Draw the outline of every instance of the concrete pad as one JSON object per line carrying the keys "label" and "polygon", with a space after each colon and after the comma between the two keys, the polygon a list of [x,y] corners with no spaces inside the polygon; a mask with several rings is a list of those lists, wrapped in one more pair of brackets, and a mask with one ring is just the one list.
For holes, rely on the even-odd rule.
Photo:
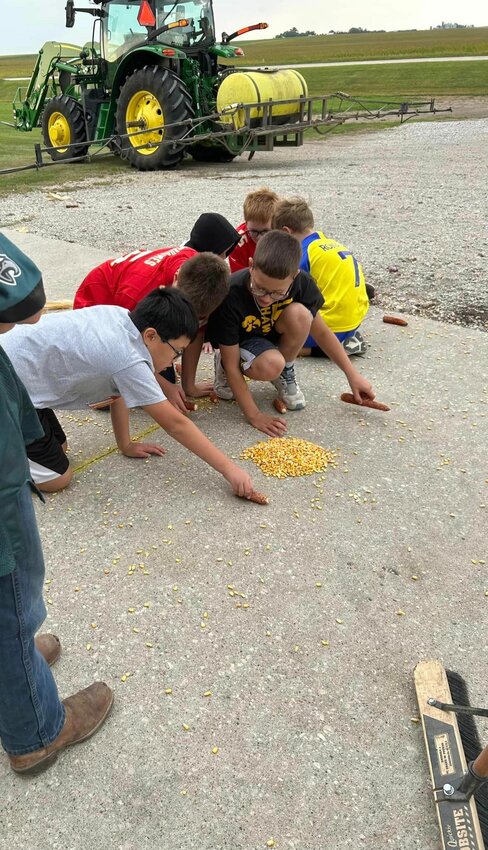
{"label": "concrete pad", "polygon": [[[338,451],[336,467],[314,476],[281,481],[265,477],[248,461],[257,488],[269,494],[270,505],[262,508],[236,499],[219,476],[158,430],[146,438],[167,446],[167,456],[138,462],[113,453],[97,461],[93,457],[113,445],[106,414],[62,414],[74,458],[85,466],[68,490],[36,507],[46,556],[47,628],[61,636],[64,652],[54,671],[62,696],[104,678],[117,692],[113,715],[95,738],[64,755],[46,775],[26,781],[9,773],[6,758],[0,758],[0,847],[132,850],[261,850],[273,838],[276,849],[327,850],[338,847],[438,850],[440,843],[411,673],[418,660],[435,657],[468,680],[474,705],[486,703],[487,599],[487,335],[411,316],[406,329],[383,324],[380,312],[373,309],[364,330],[371,347],[357,365],[373,382],[379,399],[392,405],[390,414],[357,409],[338,400],[346,387],[342,374],[327,361],[299,360],[298,376],[309,403],[305,411],[287,414],[289,433]],[[194,414],[196,423],[221,447],[235,457],[261,437],[244,422],[235,403],[222,403]],[[266,385],[255,389],[261,408],[271,411],[272,389]],[[132,415],[132,432],[146,429],[152,422],[140,411]],[[201,360],[208,376],[211,357]]]}
{"label": "concrete pad", "polygon": [[[24,232],[18,228],[2,228],[3,233],[29,256],[35,259],[36,264],[42,271],[47,300],[73,299],[76,290],[86,275],[96,266],[108,259],[110,255],[104,250],[61,240],[50,239],[38,234]],[[69,256],[69,264],[65,261]]]}

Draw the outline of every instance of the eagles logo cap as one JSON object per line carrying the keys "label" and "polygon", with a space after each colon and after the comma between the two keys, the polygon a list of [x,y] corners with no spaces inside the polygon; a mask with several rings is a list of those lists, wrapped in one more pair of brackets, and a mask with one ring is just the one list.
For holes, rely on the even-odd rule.
{"label": "eagles logo cap", "polygon": [[25,320],[39,312],[44,306],[46,301],[41,272],[30,258],[25,255],[22,251],[0,232],[0,323],[13,323]]}

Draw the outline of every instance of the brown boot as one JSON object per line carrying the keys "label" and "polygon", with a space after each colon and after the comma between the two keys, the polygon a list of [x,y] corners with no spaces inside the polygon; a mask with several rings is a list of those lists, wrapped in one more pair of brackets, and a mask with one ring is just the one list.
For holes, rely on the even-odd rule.
{"label": "brown boot", "polygon": [[112,707],[114,698],[112,690],[103,682],[97,682],[62,701],[66,710],[66,719],[62,730],[56,739],[48,746],[27,754],[17,756],[9,755],[10,765],[15,772],[22,774],[31,774],[40,772],[52,765],[57,758],[59,752],[71,745],[82,742],[97,732],[107,717]]}
{"label": "brown boot", "polygon": [[46,633],[38,635],[35,639],[35,644],[37,649],[47,662],[49,666],[52,666],[58,659],[61,653],[61,645],[58,637],[52,634]]}

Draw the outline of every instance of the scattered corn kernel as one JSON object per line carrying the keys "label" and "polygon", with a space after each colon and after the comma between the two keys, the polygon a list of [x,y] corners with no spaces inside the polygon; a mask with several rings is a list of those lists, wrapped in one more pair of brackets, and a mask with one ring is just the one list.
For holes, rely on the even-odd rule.
{"label": "scattered corn kernel", "polygon": [[294,477],[311,474],[323,470],[334,460],[335,454],[307,441],[297,438],[271,438],[267,442],[261,441],[255,445],[244,450],[239,457],[243,459],[250,459],[258,466],[265,475],[279,478]]}
{"label": "scattered corn kernel", "polygon": [[190,731],[190,726],[186,724],[182,724],[182,729],[185,731]]}
{"label": "scattered corn kernel", "polygon": [[203,693],[204,698],[205,697],[209,697],[212,696],[212,692],[211,691],[207,691]]}
{"label": "scattered corn kernel", "polygon": [[173,691],[172,692],[172,688],[166,688],[165,690],[165,694],[168,695],[172,695]]}
{"label": "scattered corn kernel", "polygon": [[396,614],[399,616],[405,616],[405,611],[404,611],[400,609],[396,611]]}
{"label": "scattered corn kernel", "polygon": [[215,746],[216,747],[213,747],[211,751],[214,755],[219,753],[219,748]]}

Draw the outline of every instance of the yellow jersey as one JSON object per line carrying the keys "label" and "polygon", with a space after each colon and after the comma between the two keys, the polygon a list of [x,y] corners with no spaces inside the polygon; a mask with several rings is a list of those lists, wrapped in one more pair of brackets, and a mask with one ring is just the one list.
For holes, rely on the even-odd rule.
{"label": "yellow jersey", "polygon": [[302,241],[302,257],[300,268],[312,275],[324,298],[324,306],[318,311],[330,329],[336,333],[354,330],[360,325],[368,311],[369,305],[362,266],[347,248],[335,240],[327,238],[323,232],[315,231]]}

